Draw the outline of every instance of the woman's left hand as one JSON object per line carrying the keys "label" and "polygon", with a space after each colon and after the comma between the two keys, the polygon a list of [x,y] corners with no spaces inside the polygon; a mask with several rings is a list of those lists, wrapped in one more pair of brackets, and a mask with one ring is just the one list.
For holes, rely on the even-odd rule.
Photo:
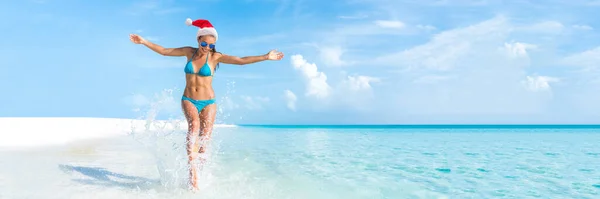
{"label": "woman's left hand", "polygon": [[281,60],[284,56],[285,55],[281,52],[276,51],[278,50],[271,50],[267,55],[267,59],[270,60]]}

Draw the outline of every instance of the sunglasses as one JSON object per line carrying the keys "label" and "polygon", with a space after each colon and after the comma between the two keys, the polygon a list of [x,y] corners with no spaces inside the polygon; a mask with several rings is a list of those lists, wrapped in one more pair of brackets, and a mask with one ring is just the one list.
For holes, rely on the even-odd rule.
{"label": "sunglasses", "polygon": [[207,43],[203,41],[199,44],[203,47],[209,46],[210,49],[214,49],[215,48],[215,44],[207,44]]}

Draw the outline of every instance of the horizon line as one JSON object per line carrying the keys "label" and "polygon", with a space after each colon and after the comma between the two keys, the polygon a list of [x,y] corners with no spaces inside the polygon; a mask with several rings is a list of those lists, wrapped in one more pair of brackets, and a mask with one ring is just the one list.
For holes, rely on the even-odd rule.
{"label": "horizon line", "polygon": [[252,127],[275,128],[289,128],[291,127],[296,128],[379,128],[447,128],[583,128],[600,129],[600,124],[435,124],[430,124],[233,124],[239,127]]}
{"label": "horizon line", "polygon": [[[297,124],[287,123],[242,123],[238,124],[234,123],[215,123],[215,125],[227,125],[251,127],[492,127],[496,128],[500,127],[504,128],[509,127],[526,127],[530,128],[537,127],[537,128],[544,127],[585,127],[600,128],[600,123],[364,123],[360,124],[352,123],[317,123],[313,124],[307,123],[301,123]],[[6,117],[2,116],[0,120],[5,119],[81,119],[102,119],[125,120],[147,120],[147,118],[130,118],[108,117],[46,117],[26,116]],[[172,118],[173,119],[154,119],[153,121],[161,122],[168,121],[177,121],[182,122],[185,120]]]}

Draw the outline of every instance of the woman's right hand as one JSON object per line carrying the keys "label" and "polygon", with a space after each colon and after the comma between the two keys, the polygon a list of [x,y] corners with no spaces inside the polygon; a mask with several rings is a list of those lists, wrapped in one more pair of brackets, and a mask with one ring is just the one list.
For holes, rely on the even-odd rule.
{"label": "woman's right hand", "polygon": [[146,42],[146,40],[142,37],[138,35],[134,34],[130,34],[130,39],[133,43],[138,44],[142,44]]}

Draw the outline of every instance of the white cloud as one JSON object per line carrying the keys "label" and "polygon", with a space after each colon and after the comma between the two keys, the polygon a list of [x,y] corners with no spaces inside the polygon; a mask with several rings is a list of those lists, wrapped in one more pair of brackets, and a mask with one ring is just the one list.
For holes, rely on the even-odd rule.
{"label": "white cloud", "polygon": [[338,46],[328,46],[326,47],[320,47],[319,49],[321,58],[326,65],[331,66],[340,66],[348,64],[349,63],[345,61],[341,59],[341,58],[345,51],[342,47]]}
{"label": "white cloud", "polygon": [[297,97],[293,92],[289,90],[285,90],[284,93],[284,95],[286,102],[288,108],[293,111],[296,111],[296,105]]}
{"label": "white cloud", "polygon": [[563,24],[557,21],[544,21],[531,25],[527,25],[515,28],[518,30],[521,31],[538,33],[555,34],[561,33],[565,28]]}
{"label": "white cloud", "polygon": [[525,84],[526,88],[532,91],[548,91],[551,89],[550,84],[552,82],[558,82],[559,80],[558,78],[546,76],[540,76],[534,75],[536,76],[527,76],[525,81],[524,79],[523,83]]}
{"label": "white cloud", "polygon": [[240,108],[240,105],[234,102],[230,97],[226,96],[225,96],[223,97],[222,97],[220,102],[218,103],[220,104],[219,107],[226,110],[232,110]]}
{"label": "white cloud", "polygon": [[583,30],[593,30],[594,28],[588,25],[572,25],[573,28]]}
{"label": "white cloud", "polygon": [[426,30],[427,31],[436,30],[436,27],[435,27],[431,25],[422,25],[420,24],[416,26],[418,29]]}
{"label": "white cloud", "polygon": [[[302,71],[302,75],[306,81],[306,91],[305,95],[319,100],[320,101],[311,104],[310,108],[322,110],[327,109],[334,109],[338,108],[360,110],[368,109],[372,106],[364,106],[364,102],[374,97],[372,88],[374,88],[372,84],[381,82],[380,78],[370,76],[353,74],[354,75],[348,75],[343,71],[339,80],[336,80],[336,83],[331,86],[325,73],[318,71],[316,64],[307,62],[301,55],[292,55],[292,63],[297,70]],[[296,97],[293,93],[286,91],[288,103],[288,108],[292,109],[292,105],[291,101],[296,101]]]}
{"label": "white cloud", "polygon": [[358,75],[353,75],[351,76],[347,76],[347,80],[346,78],[343,82],[343,84],[352,91],[370,91],[372,87],[371,88],[371,83],[378,82],[382,81],[378,78],[368,76]]}
{"label": "white cloud", "polygon": [[592,83],[593,84],[600,83],[600,45],[599,47],[593,48],[582,52],[569,55],[565,57],[561,60],[561,64],[568,66],[573,67],[573,71],[577,73],[579,78],[579,82],[586,84]]}
{"label": "white cloud", "polygon": [[559,80],[552,77],[527,75],[526,66],[530,64],[528,50],[536,49],[537,45],[524,42],[508,42],[518,29],[501,15],[477,24],[445,31],[436,35],[427,43],[376,58],[376,63],[392,67],[398,67],[402,69],[394,85],[389,92],[397,93],[389,102],[385,109],[411,114],[459,115],[482,114],[530,114],[542,112],[553,97],[542,91],[551,91],[550,83]]}
{"label": "white cloud", "polygon": [[444,71],[452,69],[470,55],[485,52],[474,51],[473,47],[486,48],[497,46],[493,42],[503,41],[510,31],[506,18],[500,16],[495,18],[475,25],[442,32],[434,36],[428,43],[414,47],[410,49],[377,57],[374,61],[376,64],[389,65],[393,65],[404,68],[407,70],[431,70]]}
{"label": "white cloud", "polygon": [[328,42],[334,41],[339,42],[350,42],[355,41],[357,36],[392,35],[397,35],[406,34],[406,29],[401,27],[405,27],[405,24],[399,21],[372,21],[374,22],[356,24],[356,23],[345,24],[334,26],[330,29],[325,30],[322,32],[317,32],[317,37],[325,39]]}
{"label": "white cloud", "polygon": [[374,23],[378,26],[384,28],[401,28],[405,27],[405,25],[402,21],[394,20],[376,20]]}
{"label": "white cloud", "polygon": [[243,95],[239,97],[245,102],[243,103],[245,108],[251,110],[261,110],[264,108],[263,105],[268,103],[269,101],[270,103],[270,98],[266,97],[254,96],[254,97]]}
{"label": "white cloud", "polygon": [[528,56],[527,51],[527,49],[536,49],[537,47],[536,45],[518,42],[513,42],[511,43],[506,43],[504,44],[504,48],[507,52],[509,56],[513,58],[526,57]]}
{"label": "white cloud", "polygon": [[342,72],[342,78],[340,82],[337,86],[335,90],[335,104],[332,105],[338,107],[348,110],[370,110],[375,107],[372,103],[376,95],[373,89],[373,84],[383,82],[380,78],[363,75],[348,75],[344,72]]}
{"label": "white cloud", "polygon": [[[565,87],[571,86],[573,81],[578,81],[578,77],[568,77],[574,73],[560,74],[563,68],[555,67],[562,53],[569,50],[562,47],[581,48],[578,44],[566,43],[576,41],[569,37],[584,33],[574,29],[593,30],[589,25],[573,25],[568,21],[550,19],[520,18],[513,21],[502,15],[473,24],[462,25],[453,29],[447,29],[451,24],[436,20],[407,18],[406,15],[387,13],[391,16],[374,16],[385,19],[403,18],[406,22],[363,20],[359,21],[339,20],[337,24],[315,34],[323,37],[317,39],[320,44],[327,44],[327,48],[319,48],[321,57],[317,64],[328,73],[322,85],[328,85],[328,99],[336,105],[350,105],[349,100],[366,96],[367,92],[375,92],[371,103],[363,103],[362,106],[378,106],[384,111],[413,114],[448,114],[448,116],[466,114],[495,115],[546,114],[564,98]],[[588,56],[574,55],[569,57],[570,65],[579,65],[578,68],[596,72],[600,84],[600,56],[590,49]],[[337,76],[337,68],[322,67],[348,65],[348,58],[357,63],[369,63],[368,68],[357,68],[374,74],[348,75]],[[476,19],[461,15],[447,20],[460,24],[464,24]],[[429,34],[414,35],[410,33],[424,33],[424,30],[436,30],[429,40],[413,46],[406,46],[422,40]],[[372,37],[372,46],[357,44]],[[385,71],[399,71],[399,74],[385,73]],[[367,75],[372,75],[380,78],[369,79]],[[373,84],[381,79],[386,80],[380,84]],[[586,36],[593,36],[589,30]],[[345,66],[344,70],[353,69]]]}
{"label": "white cloud", "polygon": [[571,78],[569,84],[573,86],[569,90],[569,95],[563,97],[570,100],[569,103],[563,104],[564,107],[570,105],[569,110],[569,114],[573,114],[578,113],[587,115],[590,117],[595,118],[592,123],[598,123],[597,119],[600,114],[600,92],[597,91],[600,86],[600,46],[579,52],[571,54],[563,58],[559,63],[566,66],[569,71],[573,72],[574,77]]}
{"label": "white cloud", "polygon": [[585,5],[590,6],[600,6],[600,0],[588,0],[583,2],[585,2]]}
{"label": "white cloud", "polygon": [[579,66],[587,69],[589,69],[587,70],[600,68],[600,47],[595,47],[597,48],[590,49],[583,52],[573,54],[568,56],[563,59],[563,63],[568,65],[575,66]]}
{"label": "white cloud", "polygon": [[306,81],[306,90],[305,95],[310,97],[314,97],[320,99],[327,98],[330,94],[331,90],[331,86],[327,82],[327,76],[322,72],[318,71],[316,64],[312,63],[308,63],[303,57],[302,55],[291,55],[291,61],[293,66],[296,70],[300,71],[302,75]]}
{"label": "white cloud", "polygon": [[[342,47],[342,44],[326,44],[308,43],[304,43],[305,46],[309,46],[312,47],[319,52],[319,57],[322,62],[325,66],[332,66],[336,67],[343,66],[348,66],[353,64],[356,62],[342,59],[342,56],[347,52],[347,48]],[[335,38],[339,39],[339,37]]]}

